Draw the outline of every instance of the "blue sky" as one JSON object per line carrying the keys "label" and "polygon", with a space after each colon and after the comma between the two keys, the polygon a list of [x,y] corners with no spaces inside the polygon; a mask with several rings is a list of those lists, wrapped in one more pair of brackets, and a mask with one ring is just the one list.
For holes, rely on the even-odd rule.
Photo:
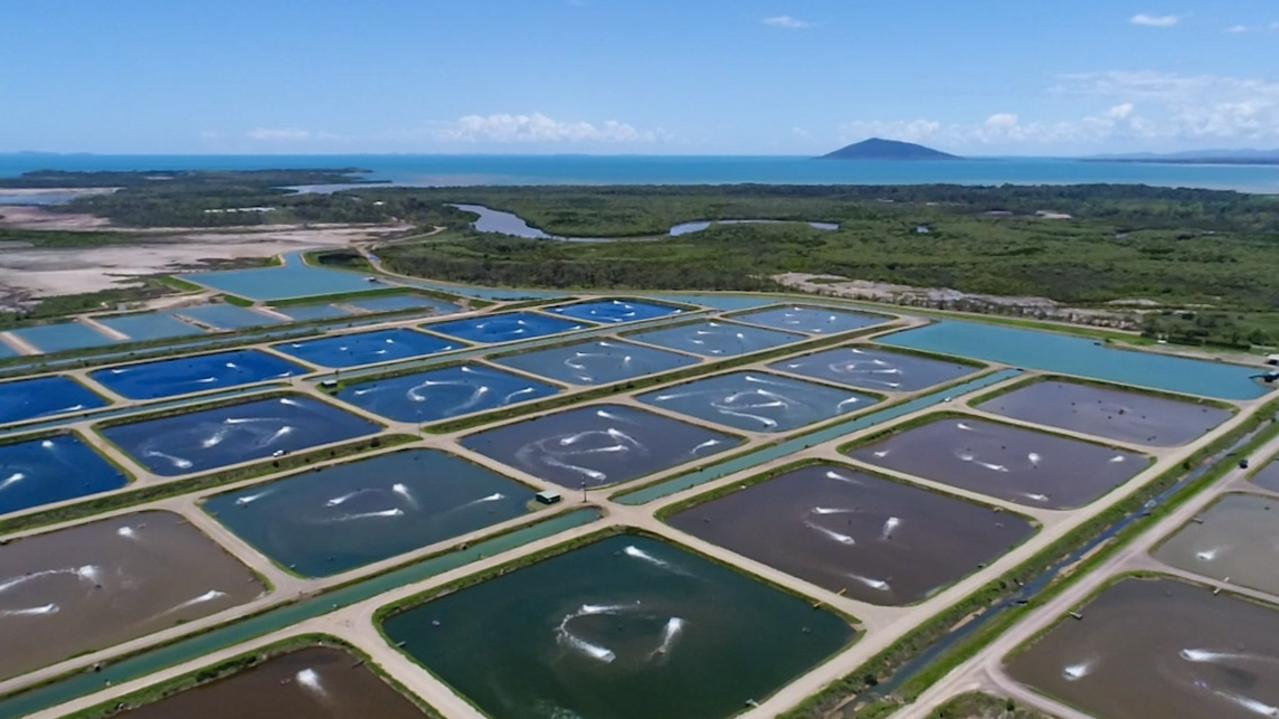
{"label": "blue sky", "polygon": [[0,149],[118,153],[549,152],[677,154],[812,154],[872,135],[914,140],[969,154],[1045,154],[1231,147],[1279,147],[1279,0],[1012,0],[871,2],[864,0],[497,0],[239,1],[201,3],[166,0],[0,0]]}

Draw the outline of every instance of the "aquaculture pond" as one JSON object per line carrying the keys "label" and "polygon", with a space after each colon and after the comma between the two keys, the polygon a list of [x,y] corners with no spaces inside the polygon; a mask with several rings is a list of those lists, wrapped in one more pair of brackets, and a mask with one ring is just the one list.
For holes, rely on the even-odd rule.
{"label": "aquaculture pond", "polygon": [[939,418],[851,450],[848,454],[857,460],[1017,503],[1052,509],[1067,509],[1082,506],[1130,479],[1148,466],[1148,458],[1140,454],[1035,431],[969,418]]}
{"label": "aquaculture pond", "polygon": [[11,333],[43,353],[53,353],[105,346],[115,344],[119,341],[84,324],[74,321],[68,321],[10,330]]}
{"label": "aquaculture pond", "polygon": [[463,446],[547,481],[571,488],[605,486],[657,472],[683,463],[699,461],[734,447],[741,442],[739,438],[627,406],[605,404],[575,408],[469,435],[460,441]]}
{"label": "aquaculture pond", "polygon": [[0,383],[0,424],[101,407],[107,404],[104,399],[69,377],[58,375]]}
{"label": "aquaculture pond", "polygon": [[233,330],[281,323],[285,321],[281,318],[248,308],[227,304],[209,304],[177,310],[178,315],[218,330]]}
{"label": "aquaculture pond", "polygon": [[1261,487],[1275,491],[1279,491],[1279,457],[1271,461],[1252,477],[1252,481]]}
{"label": "aquaculture pond", "polygon": [[1064,618],[1046,634],[1008,660],[1008,672],[1019,681],[1101,719],[1147,719],[1154,717],[1219,719],[1279,716],[1279,613],[1274,608],[1228,594],[1215,596],[1210,589],[1178,580],[1127,578],[1112,586],[1079,610],[1083,620]]}
{"label": "aquaculture pond", "polygon": [[869,390],[901,392],[914,392],[953,381],[978,371],[979,367],[868,346],[837,348],[786,359],[771,364],[770,368],[821,380]]}
{"label": "aquaculture pond", "polygon": [[1247,494],[1232,493],[1223,496],[1164,541],[1152,553],[1154,557],[1172,566],[1204,576],[1279,595],[1279,574],[1275,570],[1276,553],[1279,549],[1279,498]]}
{"label": "aquaculture pond", "polygon": [[664,388],[637,396],[642,403],[743,430],[766,432],[782,432],[869,407],[877,402],[876,398],[846,390],[762,372],[742,371],[706,378]]}
{"label": "aquaculture pond", "polygon": [[878,339],[882,344],[993,361],[1024,368],[1056,372],[1176,393],[1236,400],[1252,399],[1267,394],[1269,388],[1251,377],[1259,373],[1257,368],[1111,347],[1090,339],[1055,333],[960,321],[941,321],[924,327],[908,330]]}
{"label": "aquaculture pond", "polygon": [[999,395],[979,405],[980,409],[1016,419],[1116,440],[1156,446],[1177,446],[1191,442],[1229,418],[1232,414],[1229,409],[1189,399],[1182,401],[1140,392],[1067,381],[1039,381]]}
{"label": "aquaculture pond", "polygon": [[1034,533],[1034,526],[1024,518],[949,496],[829,463],[802,467],[750,487],[679,512],[665,521],[681,530],[825,588],[876,605],[902,605],[918,602],[991,562]]}
{"label": "aquaculture pond", "polygon": [[97,322],[129,337],[131,341],[138,342],[203,334],[203,330],[176,317],[174,313],[157,311],[130,314],[98,316],[94,318]]}
{"label": "aquaculture pond", "polygon": [[473,317],[427,325],[423,328],[470,342],[485,344],[500,343],[535,338],[585,328],[589,324],[534,313],[517,311],[499,314]]}
{"label": "aquaculture pond", "polygon": [[324,319],[333,319],[352,316],[351,312],[335,304],[308,304],[304,305],[292,305],[273,307],[274,311],[287,316],[294,321],[300,322]]}
{"label": "aquaculture pond", "polygon": [[16,675],[78,655],[112,646],[247,602],[267,590],[254,574],[178,514],[147,510],[10,541],[0,552],[0,636],[5,637],[5,651],[0,652],[0,678]]}
{"label": "aquaculture pond", "polygon": [[286,717],[322,717],[333,719],[421,719],[424,715],[415,704],[374,674],[363,661],[340,649],[317,646],[295,650],[197,687],[112,715],[134,719],[228,719],[282,719]]}
{"label": "aquaculture pond", "polygon": [[465,345],[406,328],[397,328],[367,332],[337,335],[317,339],[284,343],[272,347],[277,350],[319,366],[340,368],[422,356],[458,349]]}
{"label": "aquaculture pond", "polygon": [[180,275],[182,279],[234,295],[260,301],[273,301],[383,289],[390,285],[357,273],[311,266],[304,263],[300,252],[290,252],[282,256],[283,266],[186,274]]}
{"label": "aquaculture pond", "polygon": [[281,455],[315,446],[373,434],[381,429],[378,425],[313,398],[300,396],[287,396],[264,399],[112,426],[99,431],[155,474],[170,476],[202,471],[246,461]]}
{"label": "aquaculture pond", "polygon": [[627,336],[637,340],[671,349],[712,357],[741,355],[804,340],[806,336],[733,323],[707,320],[673,327],[634,333]]}
{"label": "aquaculture pond", "polygon": [[335,395],[341,400],[376,414],[403,422],[430,422],[465,414],[479,412],[546,397],[558,393],[558,388],[508,372],[473,363],[347,385]]}
{"label": "aquaculture pond", "polygon": [[548,308],[547,312],[576,319],[604,323],[624,323],[658,318],[683,313],[683,309],[669,305],[629,299],[610,299],[584,302]]}
{"label": "aquaculture pond", "polygon": [[790,305],[781,307],[769,308],[733,316],[738,320],[783,330],[813,334],[832,334],[850,331],[886,322],[892,318],[885,316],[814,305]]}
{"label": "aquaculture pond", "polygon": [[579,717],[583,719],[649,719],[656,717],[715,719],[740,713],[750,700],[762,700],[851,641],[855,632],[841,617],[664,541],[636,535],[620,535],[603,539],[390,616],[381,625],[390,640],[494,719]]}
{"label": "aquaculture pond", "polygon": [[120,470],[101,456],[74,434],[59,434],[38,439],[0,444],[0,514],[12,512],[120,488],[129,480]]}
{"label": "aquaculture pond", "polygon": [[218,495],[204,502],[204,509],[275,562],[305,576],[326,576],[374,562],[527,514],[534,490],[484,468],[438,450],[412,449],[293,475],[283,479]]}
{"label": "aquaculture pond", "polygon": [[341,304],[371,313],[381,313],[412,310],[423,310],[422,314],[429,314],[443,315],[457,312],[462,309],[459,305],[415,294],[390,295],[389,296],[350,300]]}
{"label": "aquaculture pond", "polygon": [[699,362],[697,358],[619,340],[598,340],[577,343],[494,358],[495,363],[559,381],[579,385],[603,385],[693,365]]}
{"label": "aquaculture pond", "polygon": [[248,349],[185,357],[107,368],[93,371],[90,376],[105,387],[127,398],[145,400],[237,386],[272,380],[277,380],[310,372],[301,366],[259,350]]}

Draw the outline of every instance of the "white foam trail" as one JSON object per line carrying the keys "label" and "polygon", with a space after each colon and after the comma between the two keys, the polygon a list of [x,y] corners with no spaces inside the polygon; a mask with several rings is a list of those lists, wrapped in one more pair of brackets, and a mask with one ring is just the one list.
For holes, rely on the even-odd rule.
{"label": "white foam trail", "polygon": [[237,365],[233,362],[227,361],[224,366],[229,369],[239,369],[238,365]]}
{"label": "white foam trail", "polygon": [[1279,717],[1279,707],[1266,704],[1258,700],[1228,691],[1213,689],[1213,694],[1221,698],[1231,702],[1245,709],[1261,716],[1270,717]]}
{"label": "white foam trail", "polygon": [[613,420],[618,421],[625,421],[624,417],[611,413],[606,410],[597,410],[596,415],[600,418]]}
{"label": "white foam trail", "polygon": [[355,390],[353,393],[354,396],[362,396],[368,393],[376,390],[378,388],[372,387],[371,388],[367,388]]}
{"label": "white foam trail", "polygon": [[1067,681],[1076,681],[1090,674],[1093,668],[1093,663],[1090,659],[1089,661],[1082,662],[1064,667],[1062,674]]}
{"label": "white foam trail", "polygon": [[209,436],[200,441],[201,447],[206,449],[214,447],[224,441],[229,430],[228,428],[222,427]]}
{"label": "white foam trail", "polygon": [[216,382],[218,378],[211,376],[195,380],[194,382],[200,384],[206,384]]}
{"label": "white foam trail", "polygon": [[535,388],[530,386],[507,394],[503,399],[503,403],[509,403],[515,398],[523,395],[536,392]]}
{"label": "white foam trail", "polygon": [[306,668],[296,673],[295,678],[298,684],[313,692],[327,697],[327,692],[323,686],[319,675],[313,668]]}
{"label": "white foam trail", "polygon": [[[770,429],[777,427],[779,423],[777,420],[764,416],[745,412],[737,411],[720,406],[716,406],[717,411],[723,415],[741,418],[757,422],[765,428]],[[765,405],[754,405],[757,407],[761,407]]]}
{"label": "white foam trail", "polygon": [[60,608],[57,604],[51,603],[45,605],[34,607],[18,609],[0,610],[0,618],[18,617],[27,616],[38,616],[54,614],[58,612]]}
{"label": "white foam trail", "polygon": [[326,501],[325,505],[329,507],[334,507],[339,506],[362,493],[371,490],[365,489],[360,490],[356,490],[340,496],[334,497]]}
{"label": "white foam trail", "polygon": [[842,514],[849,514],[856,513],[857,509],[847,508],[842,508],[822,507],[814,507],[809,511],[812,513],[820,516]]}
{"label": "white foam trail", "polygon": [[977,461],[976,464],[986,469],[997,472],[1005,473],[1009,471],[1005,465],[999,464],[995,464],[981,461]]}
{"label": "white foam trail", "polygon": [[806,520],[804,523],[806,527],[823,535],[832,540],[848,546],[853,546],[857,543],[854,538],[850,536],[831,530]]}
{"label": "white foam trail", "polygon": [[300,406],[300,404],[298,401],[291,398],[286,397],[284,398],[280,398],[279,402],[283,405],[295,407]]}
{"label": "white foam trail", "polygon": [[862,485],[861,481],[852,477],[847,476],[833,470],[829,470],[825,472],[824,477],[828,479],[854,485]]}
{"label": "white foam trail", "polygon": [[845,406],[858,404],[862,402],[862,398],[855,396],[851,396],[837,403],[836,408],[841,409],[845,407]]}
{"label": "white foam trail", "polygon": [[1179,656],[1184,660],[1196,663],[1222,663],[1232,661],[1261,661],[1270,663],[1279,662],[1279,658],[1262,655],[1251,654],[1236,652],[1223,652],[1206,649],[1186,648],[1179,651]]}
{"label": "white foam trail", "polygon": [[1030,499],[1037,502],[1047,502],[1049,498],[1046,494],[1038,493],[1020,492],[1021,495]]}
{"label": "white foam trail", "polygon": [[179,469],[190,469],[194,464],[189,460],[162,452],[155,450],[147,450],[144,454],[145,456],[156,457],[167,460],[175,467]]}
{"label": "white foam trail", "polygon": [[21,472],[15,472],[1,482],[0,480],[0,491],[2,491],[26,478],[25,474]]}
{"label": "white foam trail", "polygon": [[416,497],[413,496],[408,486],[402,483],[394,483],[391,488],[393,492],[402,497],[415,508],[419,507]]}
{"label": "white foam trail", "polygon": [[1041,455],[1034,452],[1030,452],[1027,456],[1028,461],[1033,465],[1038,465],[1041,460]]}
{"label": "white foam trail", "polygon": [[351,514],[336,518],[334,521],[340,521],[342,522],[373,518],[389,518],[403,516],[405,512],[399,508],[393,508],[391,509]]}
{"label": "white foam trail", "polygon": [[686,574],[683,571],[668,561],[659,558],[632,545],[627,545],[622,552],[628,556],[651,564],[662,569],[678,574]]}
{"label": "white foam trail", "polygon": [[891,452],[886,449],[884,450],[880,450],[872,452],[873,456],[877,458],[883,458],[887,456]]}
{"label": "white foam trail", "polygon": [[960,452],[956,454],[956,457],[962,461],[967,462],[971,462],[975,460],[975,455],[971,453],[967,452]]}
{"label": "white foam trail", "polygon": [[895,530],[901,525],[901,519],[891,515],[884,523],[881,533],[881,540],[886,540],[890,539]]}
{"label": "white foam trail", "polygon": [[560,639],[574,649],[592,658],[605,663],[611,663],[616,659],[616,655],[611,650],[584,640],[562,628],[557,634]]}
{"label": "white foam trail", "polygon": [[718,439],[709,439],[695,446],[690,450],[689,454],[695,454],[704,449],[708,449],[717,446],[723,442]]}
{"label": "white foam trail", "polygon": [[969,425],[962,422],[956,422],[956,428],[965,431],[972,431],[973,427]]}
{"label": "white foam trail", "polygon": [[1195,554],[1196,558],[1202,561],[1213,561],[1221,551],[1223,551],[1228,548],[1224,546],[1220,546],[1200,551]]}
{"label": "white foam trail", "polygon": [[863,584],[868,587],[877,591],[889,591],[890,585],[887,581],[863,576],[853,573],[845,573],[848,577]]}
{"label": "white foam trail", "polygon": [[138,538],[136,530],[132,527],[128,526],[124,526],[116,529],[116,534],[120,537],[131,540],[135,540]]}
{"label": "white foam trail", "polygon": [[265,490],[256,493],[239,497],[234,501],[237,506],[242,506],[247,505],[271,493],[272,490]]}
{"label": "white foam trail", "polygon": [[649,656],[668,654],[674,643],[682,632],[685,625],[685,620],[678,617],[672,617],[664,624],[660,646]]}
{"label": "white foam trail", "polygon": [[1110,463],[1121,463],[1126,461],[1126,457],[1122,455],[1116,455],[1109,460]]}
{"label": "white foam trail", "polygon": [[290,425],[285,425],[277,430],[266,440],[264,444],[271,444],[287,436],[293,432],[295,428]]}
{"label": "white foam trail", "polygon": [[179,612],[189,608],[227,597],[227,593],[217,590],[210,590],[202,594],[191,599],[174,606],[157,616],[163,616]]}
{"label": "white foam trail", "polygon": [[542,460],[549,466],[556,467],[581,474],[595,481],[602,482],[607,479],[607,474],[603,472],[586,467],[569,463],[552,456],[547,456]]}
{"label": "white foam trail", "polygon": [[51,449],[55,448],[54,441],[47,439],[41,441],[41,448],[46,449]]}

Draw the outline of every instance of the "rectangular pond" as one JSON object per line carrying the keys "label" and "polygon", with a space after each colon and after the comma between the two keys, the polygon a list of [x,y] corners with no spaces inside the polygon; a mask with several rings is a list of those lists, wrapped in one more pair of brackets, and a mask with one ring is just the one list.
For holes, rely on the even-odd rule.
{"label": "rectangular pond", "polygon": [[1152,553],[1155,558],[1170,565],[1190,572],[1269,593],[1279,595],[1279,575],[1276,571],[1276,555],[1279,550],[1279,498],[1239,493],[1231,493],[1220,497],[1193,521],[1184,525],[1159,545]]}
{"label": "rectangular pond", "polygon": [[1053,509],[1069,509],[1085,505],[1135,476],[1149,465],[1147,456],[1068,438],[972,418],[940,417],[851,450],[847,454],[860,461],[1025,505]]}
{"label": "rectangular pond", "polygon": [[461,415],[486,411],[550,396],[560,392],[557,387],[479,364],[470,363],[461,365],[347,385],[337,392],[338,399],[373,413],[398,421],[420,423],[436,421]]}
{"label": "rectangular pond", "polygon": [[545,311],[570,318],[608,324],[647,320],[683,313],[684,309],[669,305],[624,298],[582,302],[552,307]]}
{"label": "rectangular pond", "polygon": [[458,349],[464,346],[461,342],[451,341],[406,328],[397,328],[375,331],[335,335],[312,340],[297,341],[274,345],[274,349],[319,366],[341,368],[423,356]]}
{"label": "rectangular pond", "polygon": [[1153,717],[1220,719],[1252,719],[1279,715],[1279,610],[1231,594],[1216,596],[1204,587],[1169,578],[1153,579],[1127,578],[1110,587],[1080,610],[1084,620],[1062,618],[1050,631],[1007,660],[1007,670],[1014,679],[1100,719],[1149,719]]}
{"label": "rectangular pond", "polygon": [[281,455],[318,445],[342,441],[373,434],[381,429],[378,425],[313,398],[293,395],[246,402],[106,427],[99,431],[141,464],[157,474],[171,476],[203,471],[237,463]]}
{"label": "rectangular pond", "polygon": [[111,390],[130,399],[144,400],[239,386],[305,374],[311,371],[261,350],[247,349],[192,356],[99,369],[89,373],[94,380]]}
{"label": "rectangular pond", "polygon": [[0,552],[0,635],[5,638],[5,651],[0,652],[0,678],[15,676],[81,654],[102,649],[245,603],[267,591],[254,574],[178,514],[149,510],[12,540]]}
{"label": "rectangular pond", "polygon": [[484,344],[500,343],[523,340],[587,328],[589,324],[530,312],[517,311],[505,313],[472,317],[427,325],[422,328],[469,342]]}
{"label": "rectangular pond", "polygon": [[284,323],[280,318],[247,308],[228,304],[208,304],[176,310],[176,314],[210,327],[216,330],[232,330]]}
{"label": "rectangular pond", "polygon": [[1020,420],[1116,440],[1155,446],[1177,446],[1189,443],[1231,417],[1232,413],[1227,409],[1188,398],[1184,401],[1134,391],[1066,381],[1045,380],[1032,383],[997,396],[979,405],[979,409]]}
{"label": "rectangular pond", "polygon": [[875,397],[833,387],[762,372],[740,371],[701,379],[660,389],[636,396],[638,400],[646,404],[711,422],[743,430],[762,432],[783,432],[870,407],[878,401]]}
{"label": "rectangular pond", "polygon": [[530,512],[533,489],[462,459],[437,450],[411,449],[302,473],[212,497],[203,504],[206,511],[273,561],[305,577],[332,575],[465,534]]}
{"label": "rectangular pond", "polygon": [[633,534],[605,538],[385,618],[381,627],[391,641],[491,717],[505,719],[532,717],[575,717],[580,719],[725,718],[741,712],[749,699],[761,701],[853,640],[855,632],[840,616],[664,541]]}
{"label": "rectangular pond", "polygon": [[782,330],[812,334],[833,334],[855,330],[886,322],[893,318],[885,316],[817,305],[805,305],[798,304],[762,309],[733,316],[733,319]]}
{"label": "rectangular pond", "polygon": [[1019,367],[1067,374],[1178,393],[1234,400],[1252,399],[1267,394],[1269,388],[1250,377],[1259,373],[1258,368],[1110,347],[1093,340],[1056,333],[949,320],[890,335],[876,340],[882,344],[998,362]]}
{"label": "rectangular pond", "polygon": [[1274,491],[1279,492],[1279,458],[1275,458],[1266,465],[1251,478],[1251,481],[1264,488]]}
{"label": "rectangular pond", "polygon": [[863,389],[896,392],[914,392],[954,381],[976,372],[981,368],[965,364],[869,346],[841,347],[777,361],[768,366],[773,369]]}
{"label": "rectangular pond", "polygon": [[686,463],[702,460],[741,444],[739,438],[627,406],[604,404],[575,408],[479,432],[462,438],[459,442],[465,447],[544,480],[570,488],[605,486],[633,479]]}
{"label": "rectangular pond", "polygon": [[323,717],[327,719],[421,719],[425,716],[413,702],[374,674],[363,661],[339,648],[316,646],[292,651],[207,683],[113,715],[130,719],[286,719],[290,717]]}
{"label": "rectangular pond", "polygon": [[60,375],[41,377],[0,383],[0,424],[23,421],[35,418],[106,406],[107,402],[101,397],[69,377]]}
{"label": "rectangular pond", "polygon": [[43,353],[53,353],[105,346],[118,343],[116,339],[108,336],[84,324],[74,321],[68,321],[35,326],[10,330],[11,333]]}
{"label": "rectangular pond", "polygon": [[352,316],[352,313],[335,304],[308,304],[304,305],[292,305],[273,307],[274,311],[287,316],[294,321],[300,322],[327,319],[333,319]]}
{"label": "rectangular pond", "polygon": [[613,339],[588,341],[494,358],[493,362],[559,381],[579,385],[603,385],[647,375],[660,373],[697,364],[699,360],[693,357],[623,341]]}
{"label": "rectangular pond", "polygon": [[996,559],[1034,533],[1034,526],[1024,518],[949,496],[831,464],[816,464],[789,471],[779,476],[679,512],[665,520],[678,529],[825,588],[865,602],[882,605],[903,605],[918,602]]}
{"label": "rectangular pond", "polygon": [[637,332],[627,336],[633,339],[675,350],[711,357],[722,357],[746,354],[805,340],[807,336],[715,320],[707,320],[669,328]]}
{"label": "rectangular pond", "polygon": [[115,489],[125,485],[128,479],[120,469],[100,455],[75,434],[67,433],[42,438],[0,444],[0,515]]}
{"label": "rectangular pond", "polygon": [[176,317],[174,313],[158,311],[119,315],[106,315],[93,318],[101,324],[126,335],[134,342],[146,341],[203,334],[203,330]]}
{"label": "rectangular pond", "polygon": [[421,310],[423,314],[443,315],[458,312],[462,309],[459,305],[415,294],[405,294],[344,301],[342,304],[370,313],[384,313],[411,310]]}

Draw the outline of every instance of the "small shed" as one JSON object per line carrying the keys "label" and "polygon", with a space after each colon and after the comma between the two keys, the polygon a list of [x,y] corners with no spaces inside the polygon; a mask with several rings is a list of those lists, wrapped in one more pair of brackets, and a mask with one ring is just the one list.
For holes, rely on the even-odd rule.
{"label": "small shed", "polygon": [[1267,356],[1267,363],[1270,365],[1279,365],[1279,354],[1271,354]]}
{"label": "small shed", "polygon": [[561,496],[558,492],[552,491],[541,491],[536,494],[536,500],[543,504],[550,505],[555,504],[561,501]]}

